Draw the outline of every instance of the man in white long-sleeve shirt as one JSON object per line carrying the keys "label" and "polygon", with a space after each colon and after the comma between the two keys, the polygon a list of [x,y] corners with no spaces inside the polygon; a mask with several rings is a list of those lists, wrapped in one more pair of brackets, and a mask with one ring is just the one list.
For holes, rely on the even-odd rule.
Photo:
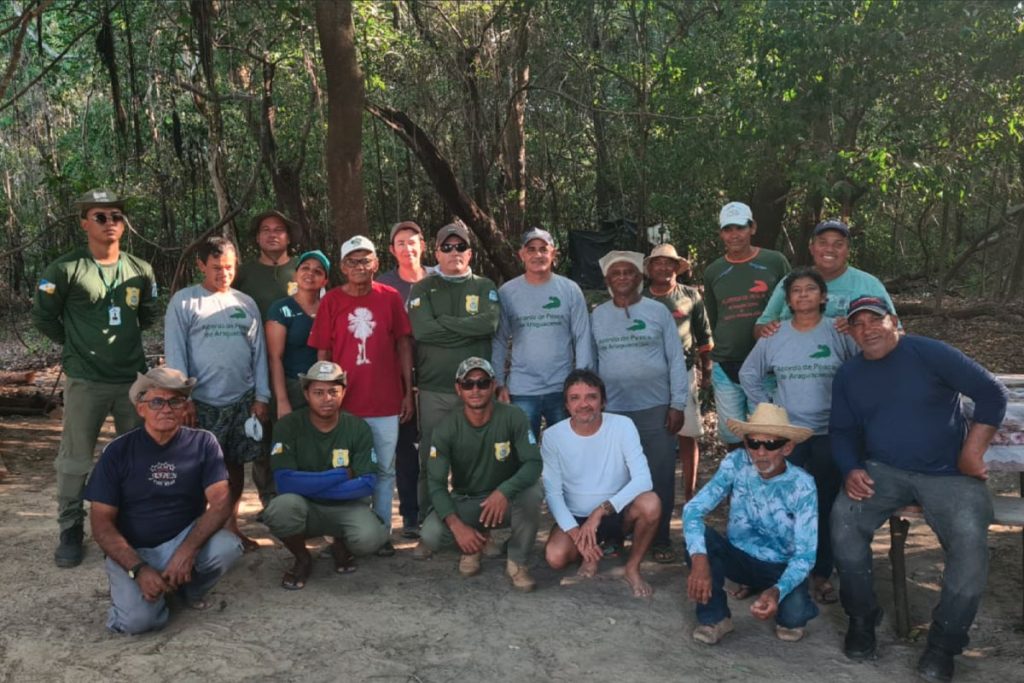
{"label": "man in white long-sleeve shirt", "polygon": [[652,480],[636,428],[628,417],[603,412],[606,401],[606,389],[600,377],[590,370],[578,369],[567,375],[563,393],[569,418],[549,428],[542,444],[543,478],[548,506],[556,522],[545,548],[546,560],[553,569],[561,569],[581,559],[579,577],[595,576],[602,553],[600,543],[607,540],[621,544],[626,533],[633,532],[632,545],[623,575],[636,597],[647,597],[654,591],[639,573],[640,564],[654,537],[661,513],[660,499],[652,490]]}

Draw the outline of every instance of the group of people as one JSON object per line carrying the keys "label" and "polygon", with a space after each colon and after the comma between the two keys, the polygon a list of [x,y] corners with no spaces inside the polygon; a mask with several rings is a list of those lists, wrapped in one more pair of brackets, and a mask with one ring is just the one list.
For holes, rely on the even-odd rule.
{"label": "group of people", "polygon": [[[918,672],[930,680],[950,680],[985,587],[990,502],[982,457],[1005,412],[1006,390],[981,366],[942,342],[905,335],[881,281],[848,265],[850,230],[841,220],[820,222],[809,240],[813,267],[792,270],[782,253],[752,245],[757,225],[748,205],[731,201],[718,215],[724,255],[705,267],[703,292],[688,283],[692,263],[666,243],[644,254],[613,250],[598,261],[611,298],[590,311],[578,285],[554,272],[558,251],[550,232],[533,227],[520,240],[524,273],[499,287],[472,271],[473,237],[461,222],[443,226],[434,236],[435,267],[422,264],[427,235],[411,220],[392,226],[388,247],[398,268],[379,275],[378,247],[365,236],[352,237],[339,250],[344,283],[323,294],[332,263],[322,251],[297,252],[295,225],[277,210],[256,215],[251,226],[259,258],[240,266],[237,245],[222,237],[205,238],[196,251],[201,282],[173,294],[164,319],[166,364],[148,371],[139,333],[157,318],[157,285],[150,265],[120,250],[125,203],[110,191],[93,190],[77,206],[88,244],[49,265],[39,283],[32,315],[39,329],[61,345],[66,374],[64,428],[57,460],[60,537],[56,565],[69,568],[83,561],[84,499],[90,501],[92,535],[105,554],[112,599],[108,628],[129,634],[159,627],[167,620],[166,595],[202,609],[207,591],[243,552],[259,546],[237,527],[237,509],[248,461],[264,508],[259,518],[295,558],[280,586],[301,590],[312,574],[307,540],[328,535],[336,572],[351,573],[360,554],[394,555],[390,522],[396,483],[404,537],[420,538],[413,555],[424,560],[446,546],[458,548],[460,575],[479,574],[484,556],[505,556],[507,578],[518,591],[534,590],[530,561],[545,500],[554,522],[544,547],[545,561],[556,570],[578,563],[581,578],[595,576],[602,558],[627,554],[623,575],[635,597],[652,595],[639,567],[649,552],[657,563],[677,561],[670,536],[677,454],[682,463],[688,594],[698,607],[694,640],[713,645],[733,629],[724,580],[735,580],[757,619],[774,619],[780,640],[799,640],[821,604],[836,602],[833,569],[849,624],[843,651],[854,660],[875,657],[875,628],[882,616],[872,586],[870,539],[892,510],[917,501],[947,550],[945,580]],[[698,490],[699,389],[713,386],[719,436],[730,451],[708,483]],[[118,433],[93,468],[93,452],[101,424],[112,412]],[[725,536],[706,526],[704,517],[728,497],[731,511]],[[961,394],[975,400],[974,422],[969,427],[960,408]],[[511,527],[503,548],[491,531]]]}

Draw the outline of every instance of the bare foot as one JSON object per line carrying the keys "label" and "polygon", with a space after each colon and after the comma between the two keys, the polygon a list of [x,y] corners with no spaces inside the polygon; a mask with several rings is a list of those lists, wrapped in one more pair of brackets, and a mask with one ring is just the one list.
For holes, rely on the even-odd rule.
{"label": "bare foot", "polygon": [[598,567],[598,561],[583,561],[580,566],[579,570],[577,572],[577,576],[583,578],[592,578],[597,575]]}
{"label": "bare foot", "polygon": [[623,575],[625,580],[632,589],[633,596],[639,598],[651,596],[654,592],[652,587],[641,576],[638,568],[630,568],[626,567]]}
{"label": "bare foot", "polygon": [[734,590],[727,590],[728,595],[738,600],[743,600],[749,598],[754,594],[754,590],[749,586],[741,584],[738,584]]}

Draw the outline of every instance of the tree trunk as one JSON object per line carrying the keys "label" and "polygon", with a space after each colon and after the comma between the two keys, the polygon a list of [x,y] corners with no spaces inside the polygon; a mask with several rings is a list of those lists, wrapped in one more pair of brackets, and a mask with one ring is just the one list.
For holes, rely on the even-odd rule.
{"label": "tree trunk", "polygon": [[[593,131],[595,159],[595,196],[596,220],[598,224],[612,218],[612,200],[614,189],[611,179],[611,163],[608,146],[605,116],[602,110],[606,98],[602,77],[592,70],[590,83],[592,90],[590,100],[592,104],[589,110]],[[595,4],[587,3],[589,8],[587,19],[587,40],[597,59],[602,58],[602,43],[600,31],[600,24],[604,19],[598,16]]]}
{"label": "tree trunk", "polygon": [[519,274],[515,252],[506,240],[493,218],[480,208],[476,203],[461,187],[450,165],[427,134],[403,112],[383,106],[367,104],[367,110],[397,134],[420,161],[429,179],[451,213],[463,220],[477,236],[479,247],[494,267],[499,280],[509,279]]}
{"label": "tree trunk", "polygon": [[123,172],[127,153],[127,115],[122,102],[120,80],[117,65],[113,28],[110,19],[111,7],[105,3],[101,19],[100,29],[95,41],[96,48],[101,60],[107,69],[111,87],[111,101],[115,115],[115,126],[118,143],[118,150]]}
{"label": "tree trunk", "polygon": [[530,67],[526,58],[529,38],[529,14],[523,17],[516,33],[516,42],[511,70],[511,81],[512,95],[502,141],[502,163],[507,188],[505,206],[507,234],[517,235],[525,231],[527,190],[525,128],[525,117],[527,101],[527,89],[530,77]]}
{"label": "tree trunk", "polygon": [[775,249],[781,231],[783,219],[785,215],[787,202],[786,197],[790,189],[790,183],[784,176],[780,169],[766,169],[760,181],[753,194],[750,205],[757,225],[757,231],[752,240],[755,245]]}
{"label": "tree trunk", "polygon": [[316,22],[327,83],[327,138],[325,151],[328,180],[328,197],[332,228],[339,242],[367,231],[362,175],[362,156],[361,141],[364,87],[355,47],[351,0],[318,0],[316,7]]}

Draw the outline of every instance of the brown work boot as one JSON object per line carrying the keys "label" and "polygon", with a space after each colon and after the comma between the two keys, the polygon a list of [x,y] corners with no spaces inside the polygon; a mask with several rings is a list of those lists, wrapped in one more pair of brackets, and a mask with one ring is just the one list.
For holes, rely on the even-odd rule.
{"label": "brown work boot", "polygon": [[507,560],[506,569],[506,573],[510,579],[514,588],[523,592],[529,592],[535,589],[536,582],[529,573],[525,564],[520,564],[512,560]]}
{"label": "brown work boot", "polygon": [[433,552],[426,544],[423,540],[420,540],[412,551],[412,558],[419,560],[425,560],[431,558],[433,554]]}
{"label": "brown work boot", "polygon": [[458,569],[461,576],[468,577],[475,576],[481,572],[481,552],[470,554],[463,554],[460,559]]}

